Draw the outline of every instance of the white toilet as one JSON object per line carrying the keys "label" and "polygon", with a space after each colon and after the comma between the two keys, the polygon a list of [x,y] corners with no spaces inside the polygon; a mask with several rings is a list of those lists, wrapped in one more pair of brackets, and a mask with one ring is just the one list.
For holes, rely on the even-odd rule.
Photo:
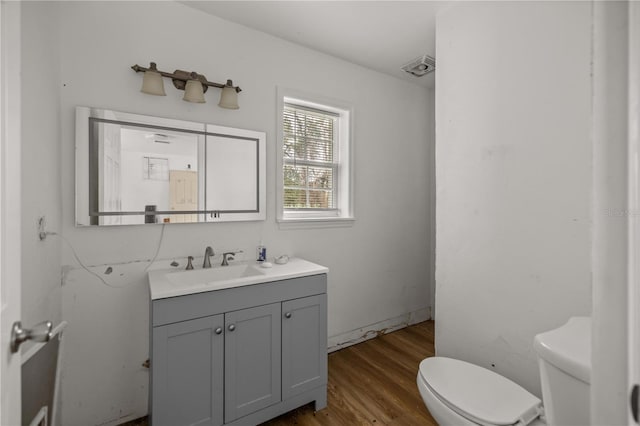
{"label": "white toilet", "polygon": [[544,405],[538,398],[510,380],[488,369],[459,360],[443,357],[427,358],[421,362],[417,378],[417,384],[422,397],[430,413],[440,426],[484,425],[488,426],[499,425],[537,426],[544,425],[583,426],[589,424],[589,403],[591,324],[589,317],[573,317],[564,325],[556,329],[537,335],[534,340],[534,347],[538,356]]}

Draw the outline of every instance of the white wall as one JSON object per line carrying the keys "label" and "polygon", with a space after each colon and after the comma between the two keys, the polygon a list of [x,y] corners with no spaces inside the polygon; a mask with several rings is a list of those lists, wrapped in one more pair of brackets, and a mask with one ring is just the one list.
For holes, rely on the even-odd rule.
{"label": "white wall", "polygon": [[437,17],[436,146],[436,300],[436,348],[438,355],[456,357],[492,369],[540,395],[538,371],[532,343],[535,334],[562,325],[570,316],[591,314],[591,225],[592,147],[590,137],[591,89],[591,2],[485,2],[456,4]]}
{"label": "white wall", "polygon": [[591,424],[623,425],[627,423],[627,344],[627,302],[628,254],[627,249],[629,230],[627,225],[630,213],[632,220],[639,212],[628,209],[627,188],[628,135],[629,53],[629,4],[625,2],[595,2],[594,7],[594,109],[593,132],[594,165],[593,242],[593,316],[591,398]]}
{"label": "white wall", "polygon": [[[267,131],[267,221],[261,222],[175,225],[165,228],[159,255],[161,259],[183,258],[189,255],[202,256],[205,246],[211,245],[218,251],[239,247],[251,254],[262,239],[267,244],[270,255],[289,253],[329,266],[329,333],[331,346],[360,338],[368,331],[399,326],[428,317],[431,304],[429,286],[431,270],[429,208],[431,124],[424,118],[433,113],[428,90],[198,12],[182,4],[167,2],[64,2],[24,6],[29,27],[43,24],[52,31],[52,37],[38,39],[38,47],[45,55],[32,61],[60,71],[60,78],[49,85],[59,89],[60,110],[47,101],[47,119],[61,114],[61,157],[49,151],[50,138],[39,138],[34,148],[50,153],[37,160],[51,183],[62,177],[62,226],[54,220],[49,228],[61,232],[71,241],[81,259],[101,275],[109,264],[114,273],[102,276],[114,289],[79,268],[68,249],[63,245],[63,318],[69,321],[63,367],[62,422],[66,425],[114,424],[146,414],[148,373],[141,365],[148,353],[148,295],[144,266],[156,251],[163,226],[112,227],[97,229],[74,229],[74,106],[82,105]],[[275,222],[276,86],[281,86],[339,99],[355,105],[355,203],[357,220],[351,228],[280,230]],[[128,68],[135,63],[145,66],[154,60],[162,70],[196,70],[215,82],[231,78],[244,89],[239,97],[241,108],[238,112],[217,108],[217,90],[206,93],[207,105],[185,103],[167,80],[167,97],[147,96],[139,92],[143,76]],[[30,174],[26,179],[32,199],[49,199],[50,184],[37,185]],[[24,99],[35,109],[41,93],[27,91]],[[42,290],[25,298],[26,309],[34,309]],[[55,207],[59,197],[55,199],[42,205]]]}
{"label": "white wall", "polygon": [[[58,33],[55,5],[37,2],[24,2],[22,6],[22,165],[22,200],[21,204],[22,230],[22,322],[27,328],[45,320],[51,320],[55,326],[62,320],[61,303],[60,239],[50,236],[42,242],[38,235],[38,217],[45,216],[48,230],[60,229],[62,203],[60,177],[60,124],[59,101]],[[23,351],[29,347],[28,343],[23,346]]]}
{"label": "white wall", "polygon": [[[17,2],[9,3],[0,3],[0,97],[3,101],[0,105],[0,148],[1,152],[0,179],[2,186],[0,201],[2,213],[2,227],[0,240],[1,270],[2,277],[0,285],[0,326],[5,331],[1,340],[6,342],[9,325],[21,319],[21,249],[22,242],[21,227],[21,146],[15,142],[21,140],[22,133],[21,82],[22,77],[21,42],[22,38],[21,5]],[[0,364],[0,424],[19,424],[21,420],[21,393],[16,392],[16,386],[20,386],[21,376],[21,356],[12,356],[5,345]]]}

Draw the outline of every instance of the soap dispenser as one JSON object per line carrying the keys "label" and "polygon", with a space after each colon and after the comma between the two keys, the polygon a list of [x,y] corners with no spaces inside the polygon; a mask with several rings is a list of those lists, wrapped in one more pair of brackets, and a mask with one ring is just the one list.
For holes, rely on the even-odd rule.
{"label": "soap dispenser", "polygon": [[257,261],[261,262],[266,261],[266,248],[263,243],[262,241],[259,246],[257,248]]}

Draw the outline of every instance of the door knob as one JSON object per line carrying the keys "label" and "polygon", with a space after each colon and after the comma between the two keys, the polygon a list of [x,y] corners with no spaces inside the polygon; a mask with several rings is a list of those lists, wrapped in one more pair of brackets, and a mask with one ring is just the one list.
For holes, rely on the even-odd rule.
{"label": "door knob", "polygon": [[221,327],[217,327],[215,330],[215,334],[220,334],[222,333],[222,329]]}
{"label": "door knob", "polygon": [[288,319],[292,317],[292,316],[291,312],[287,312],[286,314],[285,312],[285,317]]}
{"label": "door knob", "polygon": [[232,324],[228,326],[229,331],[234,331],[236,327],[234,326],[236,325]]}
{"label": "door knob", "polygon": [[16,353],[22,343],[28,340],[31,340],[35,342],[46,342],[50,340],[52,336],[52,323],[49,321],[45,321],[36,325],[31,329],[23,329],[20,321],[15,321],[12,327],[10,343],[11,351],[12,353]]}

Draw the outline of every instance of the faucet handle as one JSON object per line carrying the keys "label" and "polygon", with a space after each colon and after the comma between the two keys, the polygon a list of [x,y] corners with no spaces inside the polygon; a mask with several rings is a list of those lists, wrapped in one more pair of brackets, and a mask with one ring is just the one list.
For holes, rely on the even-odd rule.
{"label": "faucet handle", "polygon": [[223,259],[221,265],[222,266],[227,266],[229,265],[228,261],[230,260],[234,260],[234,256],[235,256],[237,252],[224,252],[222,257]]}
{"label": "faucet handle", "polygon": [[186,270],[193,270],[194,268],[192,262],[194,259],[194,257],[192,256],[188,256],[188,263],[186,267]]}

